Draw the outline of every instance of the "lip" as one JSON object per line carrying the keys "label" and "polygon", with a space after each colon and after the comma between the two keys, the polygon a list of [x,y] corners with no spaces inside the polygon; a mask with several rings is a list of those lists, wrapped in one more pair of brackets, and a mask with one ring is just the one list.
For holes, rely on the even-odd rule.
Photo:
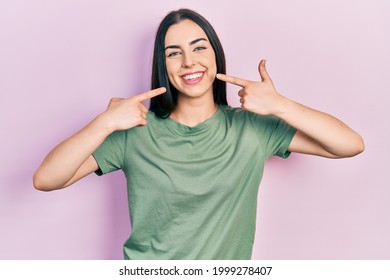
{"label": "lip", "polygon": [[[192,72],[186,73],[185,74],[180,76],[183,82],[188,85],[194,85],[198,83],[203,79],[205,71],[196,71],[196,72]],[[192,75],[198,75],[196,74],[200,74],[202,75],[198,77],[193,79],[184,79],[185,76]]]}

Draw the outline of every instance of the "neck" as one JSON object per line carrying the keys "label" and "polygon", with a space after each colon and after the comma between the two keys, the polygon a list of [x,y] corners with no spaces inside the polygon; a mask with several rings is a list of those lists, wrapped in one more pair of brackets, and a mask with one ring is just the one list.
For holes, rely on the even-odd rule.
{"label": "neck", "polygon": [[205,100],[193,100],[185,98],[179,96],[177,105],[175,109],[171,114],[170,117],[174,120],[178,122],[187,126],[192,127],[196,126],[205,121],[214,115],[218,109],[218,105],[214,102],[212,94],[211,99]]}

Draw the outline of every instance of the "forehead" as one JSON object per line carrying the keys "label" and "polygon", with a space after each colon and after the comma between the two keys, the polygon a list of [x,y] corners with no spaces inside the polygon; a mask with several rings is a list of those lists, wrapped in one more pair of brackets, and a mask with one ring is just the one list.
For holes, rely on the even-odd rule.
{"label": "forehead", "polygon": [[175,44],[173,45],[178,45],[188,43],[196,39],[200,38],[204,38],[208,40],[208,38],[206,34],[201,27],[191,20],[186,19],[176,24],[171,25],[168,29],[165,38],[165,46]]}

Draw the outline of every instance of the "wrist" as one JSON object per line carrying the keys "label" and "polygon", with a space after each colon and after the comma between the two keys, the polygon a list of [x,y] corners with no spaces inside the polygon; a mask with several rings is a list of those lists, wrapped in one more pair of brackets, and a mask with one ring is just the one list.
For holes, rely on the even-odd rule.
{"label": "wrist", "polygon": [[108,135],[114,132],[116,129],[114,125],[107,116],[105,111],[104,113],[99,114],[92,122],[97,128],[103,132]]}
{"label": "wrist", "polygon": [[291,105],[291,100],[279,94],[278,94],[276,98],[277,99],[275,103],[276,105],[273,111],[272,115],[276,116],[276,117],[280,118],[288,112]]}

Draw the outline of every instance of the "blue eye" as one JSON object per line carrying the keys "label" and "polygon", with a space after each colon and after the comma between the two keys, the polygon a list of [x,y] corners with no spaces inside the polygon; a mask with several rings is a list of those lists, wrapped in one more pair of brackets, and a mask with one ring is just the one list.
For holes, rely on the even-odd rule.
{"label": "blue eye", "polygon": [[180,52],[173,52],[169,54],[168,53],[168,57],[171,57],[176,56],[180,54]]}
{"label": "blue eye", "polygon": [[200,46],[198,47],[197,47],[193,50],[196,51],[205,50],[206,48],[207,47]]}

